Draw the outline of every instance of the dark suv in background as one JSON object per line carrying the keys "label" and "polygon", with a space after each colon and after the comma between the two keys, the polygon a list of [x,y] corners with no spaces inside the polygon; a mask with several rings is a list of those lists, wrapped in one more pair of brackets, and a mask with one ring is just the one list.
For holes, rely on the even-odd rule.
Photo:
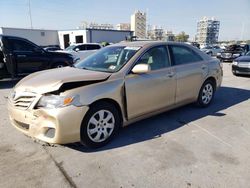
{"label": "dark suv in background", "polygon": [[10,36],[0,35],[0,79],[5,78],[14,78],[27,75],[33,72],[39,71],[47,69],[60,67],[67,66],[71,66],[74,62],[74,58],[71,54],[59,52],[55,52],[47,51],[26,39],[18,37]]}

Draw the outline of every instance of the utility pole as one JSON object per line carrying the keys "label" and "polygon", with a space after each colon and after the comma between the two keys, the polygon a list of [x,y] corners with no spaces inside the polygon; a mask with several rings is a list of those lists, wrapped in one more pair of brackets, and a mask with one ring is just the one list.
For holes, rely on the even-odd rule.
{"label": "utility pole", "polygon": [[29,12],[30,24],[32,30],[33,28],[32,20],[31,7],[30,0],[28,0]]}
{"label": "utility pole", "polygon": [[245,22],[242,22],[241,35],[241,39],[243,42],[244,38],[245,26]]}

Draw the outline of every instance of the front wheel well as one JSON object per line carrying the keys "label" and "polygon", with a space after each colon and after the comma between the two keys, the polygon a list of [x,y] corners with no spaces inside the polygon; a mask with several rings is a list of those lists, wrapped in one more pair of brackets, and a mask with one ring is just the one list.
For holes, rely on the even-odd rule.
{"label": "front wheel well", "polygon": [[121,123],[123,122],[123,117],[121,108],[117,101],[116,101],[112,99],[106,98],[102,98],[104,99],[100,99],[94,102],[89,105],[90,109],[92,106],[98,105],[99,103],[103,103],[103,102],[113,105],[118,111],[120,118],[122,122]]}
{"label": "front wheel well", "polygon": [[208,80],[212,82],[214,90],[216,90],[217,86],[217,83],[215,78],[214,77],[211,77],[207,78],[204,82],[204,83]]}

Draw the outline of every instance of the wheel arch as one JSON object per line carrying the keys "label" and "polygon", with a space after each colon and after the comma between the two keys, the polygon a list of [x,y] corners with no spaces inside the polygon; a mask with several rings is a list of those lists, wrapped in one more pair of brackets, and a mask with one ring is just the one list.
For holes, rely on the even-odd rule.
{"label": "wheel arch", "polygon": [[214,90],[216,90],[217,86],[217,82],[215,78],[212,76],[208,77],[203,83],[203,84],[207,81],[209,80],[210,81],[213,83]]}
{"label": "wheel arch", "polygon": [[122,122],[121,123],[122,126],[123,122],[123,114],[122,109],[120,105],[116,100],[109,98],[101,98],[103,99],[99,99],[95,101],[89,105],[90,109],[91,107],[98,104],[99,103],[105,102],[110,104],[114,106],[118,111],[120,118]]}

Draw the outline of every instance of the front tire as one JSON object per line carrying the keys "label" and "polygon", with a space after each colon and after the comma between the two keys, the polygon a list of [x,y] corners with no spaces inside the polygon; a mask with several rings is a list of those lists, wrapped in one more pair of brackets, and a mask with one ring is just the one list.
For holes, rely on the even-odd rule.
{"label": "front tire", "polygon": [[208,52],[208,55],[211,56],[214,54],[212,52]]}
{"label": "front tire", "polygon": [[121,118],[118,111],[115,106],[109,103],[105,102],[102,102],[92,105],[87,113],[82,122],[81,129],[81,142],[85,147],[90,148],[98,148],[103,146],[107,144],[115,135],[118,131],[118,130],[121,125]]}
{"label": "front tire", "polygon": [[197,101],[198,105],[202,107],[206,107],[209,106],[213,99],[215,90],[215,86],[213,82],[210,80],[206,80],[208,81],[205,81],[200,90],[199,95]]}
{"label": "front tire", "polygon": [[61,68],[67,66],[65,63],[54,63],[51,68]]}

